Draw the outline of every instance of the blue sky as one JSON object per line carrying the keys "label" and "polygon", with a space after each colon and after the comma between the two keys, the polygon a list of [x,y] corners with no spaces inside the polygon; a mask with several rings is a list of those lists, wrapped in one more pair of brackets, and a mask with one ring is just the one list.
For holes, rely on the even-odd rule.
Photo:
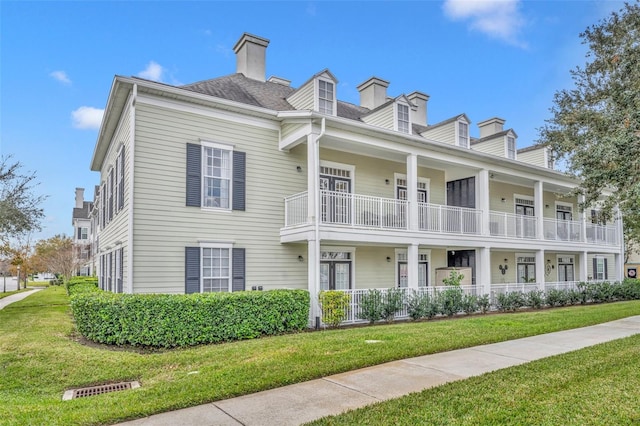
{"label": "blue sky", "polygon": [[271,40],[267,53],[267,77],[273,75],[289,79],[295,88],[317,72],[328,67],[338,79],[338,99],[359,104],[357,86],[373,75],[391,82],[387,94],[395,96],[417,90],[429,94],[428,121],[432,124],[465,112],[472,121],[471,136],[478,136],[477,122],[496,116],[506,119],[505,128],[513,128],[518,135],[518,148],[534,144],[556,91],[571,86],[569,70],[585,63],[585,49],[578,34],[624,5],[617,1],[533,1],[511,0],[466,1],[288,2],[140,1],[134,2],[0,1],[0,155],[10,155],[39,176],[37,192],[48,196],[42,230],[34,238],[47,238],[59,233],[71,234],[71,216],[75,187],[86,187],[88,199],[100,176],[88,170],[102,113],[114,75],[137,76],[178,85],[235,73],[235,57],[231,48],[245,31]]}

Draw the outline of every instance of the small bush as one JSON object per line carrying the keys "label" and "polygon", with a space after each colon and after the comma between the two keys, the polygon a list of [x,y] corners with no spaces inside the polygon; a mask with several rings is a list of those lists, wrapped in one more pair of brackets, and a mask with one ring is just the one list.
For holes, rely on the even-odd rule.
{"label": "small bush", "polygon": [[414,291],[408,298],[407,303],[407,309],[409,317],[413,320],[418,320],[426,317],[427,307],[430,302],[429,294],[423,293],[419,293]]}
{"label": "small bush", "polygon": [[459,287],[453,286],[439,293],[440,311],[443,315],[452,316],[456,314],[462,310],[463,291]]}
{"label": "small bush", "polygon": [[359,311],[358,318],[361,319],[368,320],[372,324],[383,318],[382,307],[383,303],[381,290],[371,289],[368,292],[362,295],[359,304]]}
{"label": "small bush", "polygon": [[94,277],[79,276],[70,278],[66,285],[67,294],[72,295],[79,292],[90,292],[101,291],[98,286],[98,278]]}
{"label": "small bush", "polygon": [[551,307],[564,306],[567,304],[568,300],[567,292],[565,290],[555,289],[550,289],[546,291],[545,299],[545,303]]}
{"label": "small bush", "polygon": [[576,305],[581,302],[582,298],[582,293],[580,290],[576,289],[569,289],[567,292],[567,303],[571,305]]}
{"label": "small bush", "polygon": [[475,313],[478,309],[478,297],[470,294],[465,294],[462,299],[461,304],[462,311],[469,315]]}
{"label": "small bush", "polygon": [[478,298],[478,307],[481,313],[485,314],[490,310],[491,306],[490,298],[488,294],[486,294],[479,297]]}
{"label": "small bush", "polygon": [[542,291],[537,289],[529,291],[525,295],[525,306],[528,306],[534,309],[541,309],[544,304],[544,296]]}
{"label": "small bush", "polygon": [[96,342],[109,344],[160,347],[179,347],[253,338],[263,335],[270,335],[301,330],[307,327],[309,315],[309,292],[302,290],[273,290],[260,292],[215,293],[180,295],[158,294],[115,294],[107,292],[75,292],[71,298],[71,307],[79,332],[88,339]]}
{"label": "small bush", "polygon": [[402,309],[404,301],[404,293],[402,290],[395,288],[388,290],[383,296],[382,300],[381,311],[382,318],[387,322],[392,322],[395,318],[396,313]]}
{"label": "small bush", "polygon": [[350,298],[347,293],[339,291],[321,291],[319,294],[319,303],[321,304],[322,318],[322,322],[332,327],[337,327],[346,319],[346,312],[349,306]]}
{"label": "small bush", "polygon": [[525,298],[520,291],[513,291],[515,292],[503,293],[498,294],[496,302],[497,308],[500,311],[505,312],[509,311],[514,312],[526,304]]}

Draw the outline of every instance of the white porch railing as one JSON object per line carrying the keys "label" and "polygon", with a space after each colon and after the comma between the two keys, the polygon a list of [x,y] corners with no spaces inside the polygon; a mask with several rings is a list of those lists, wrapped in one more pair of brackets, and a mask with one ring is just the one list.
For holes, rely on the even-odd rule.
{"label": "white porch railing", "polygon": [[291,196],[285,197],[285,225],[286,227],[299,225],[308,223],[308,194],[306,191]]}
{"label": "white porch railing", "polygon": [[481,230],[482,211],[469,208],[423,203],[418,203],[419,217],[419,229],[424,231],[463,234],[479,234]]}
{"label": "white porch railing", "polygon": [[596,244],[613,245],[618,245],[619,243],[617,236],[617,227],[613,226],[593,224],[591,223],[587,223],[586,228],[586,232],[587,242]]}
{"label": "white porch railing", "polygon": [[582,234],[582,222],[578,221],[551,219],[544,218],[544,236],[545,240],[554,240],[565,241],[580,242],[584,241]]}
{"label": "white porch railing", "polygon": [[[360,318],[361,312],[361,304],[364,296],[370,293],[371,289],[352,289],[350,290],[339,290],[349,295],[350,298],[349,305],[346,311],[346,317],[342,324],[350,324],[368,321]],[[395,319],[405,319],[409,317],[408,308],[408,304],[409,296],[416,294],[427,294],[433,297],[437,292],[441,292],[449,288],[444,286],[430,287],[421,287],[416,289],[402,288],[398,290],[403,291],[403,305],[400,311],[395,314]],[[478,295],[476,286],[460,286],[459,288],[466,294]],[[391,289],[387,288],[378,288],[377,290],[384,296]]]}
{"label": "white porch railing", "polygon": [[345,225],[374,228],[401,229],[407,229],[407,204],[406,200],[401,200],[355,194],[330,191],[321,191],[321,219],[322,223]]}
{"label": "white porch railing", "polygon": [[517,215],[517,214],[492,211],[490,213],[490,222],[489,226],[491,235],[513,238],[530,239],[537,239],[537,226],[536,217],[534,216]]}

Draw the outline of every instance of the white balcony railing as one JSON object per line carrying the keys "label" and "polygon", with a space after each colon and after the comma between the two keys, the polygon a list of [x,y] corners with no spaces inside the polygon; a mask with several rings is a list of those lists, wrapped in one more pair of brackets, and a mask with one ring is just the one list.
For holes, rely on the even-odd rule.
{"label": "white balcony railing", "polygon": [[619,243],[617,236],[618,231],[616,226],[612,226],[602,225],[587,223],[586,228],[586,234],[587,242],[596,244],[613,245],[618,245]]}
{"label": "white balcony railing", "polygon": [[490,211],[490,222],[489,227],[491,235],[504,237],[526,239],[537,239],[537,224],[535,216],[528,216],[502,212]]}
{"label": "white balcony railing", "polygon": [[401,200],[330,191],[321,191],[321,219],[322,223],[342,225],[348,225],[360,227],[394,229],[407,229],[407,204],[406,200]]}
{"label": "white balcony railing", "polygon": [[578,221],[551,219],[544,218],[544,236],[545,240],[556,240],[563,241],[580,242],[584,241],[582,233],[582,222]]}
{"label": "white balcony railing", "polygon": [[418,203],[419,216],[419,229],[424,231],[448,233],[467,234],[479,234],[481,230],[482,211],[474,209],[460,207],[423,203]]}
{"label": "white balcony railing", "polygon": [[304,224],[308,222],[308,194],[306,191],[285,198],[285,226],[288,227]]}

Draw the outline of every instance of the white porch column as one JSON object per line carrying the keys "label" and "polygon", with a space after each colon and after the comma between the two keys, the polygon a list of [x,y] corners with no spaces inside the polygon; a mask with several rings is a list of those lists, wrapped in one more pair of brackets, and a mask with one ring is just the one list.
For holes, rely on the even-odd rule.
{"label": "white porch column", "polygon": [[[586,206],[582,211],[580,216],[581,224],[581,234],[582,236],[581,241],[586,242],[587,240],[587,232],[586,234],[587,226],[587,221],[588,219]],[[585,200],[585,196],[581,194],[578,195],[578,200],[579,204],[583,204]]]}
{"label": "white porch column", "polygon": [[417,244],[410,244],[407,248],[407,272],[408,288],[412,288],[417,289],[419,285],[418,275],[419,245]]}
{"label": "white porch column", "polygon": [[308,211],[308,223],[315,224],[316,203],[319,198],[318,178],[319,174],[319,150],[315,134],[309,134],[307,137],[307,173]]}
{"label": "white porch column", "polygon": [[490,228],[489,224],[490,220],[490,205],[489,182],[489,171],[485,169],[478,171],[477,177],[478,183],[477,188],[478,200],[477,209],[481,211],[481,216],[480,233],[483,235],[490,235]]}
{"label": "white porch column", "polygon": [[588,260],[587,262],[588,257],[588,253],[585,251],[579,253],[580,268],[579,269],[579,281],[587,282],[588,278]]}
{"label": "white porch column", "polygon": [[615,280],[618,281],[622,281],[624,278],[624,257],[623,255],[619,253],[615,253],[614,256],[614,261],[616,269]]}
{"label": "white porch column", "polygon": [[544,250],[536,250],[536,261],[535,266],[536,280],[539,289],[544,290],[546,278],[545,277],[545,254]]}
{"label": "white porch column", "polygon": [[315,240],[309,240],[308,243],[307,262],[308,276],[308,289],[310,296],[310,307],[309,320],[311,328],[315,326],[317,317],[321,317],[321,313],[318,296],[320,290],[319,275],[319,250]]}
{"label": "white porch column", "polygon": [[[417,199],[418,181],[417,158],[417,154],[409,154],[407,157],[406,173],[407,181],[407,191],[408,213],[408,229],[413,230],[418,230],[418,206]],[[412,270],[410,264],[408,264],[409,270],[410,272]],[[416,252],[416,263],[417,261],[417,250]],[[417,269],[417,263],[416,265],[416,271]],[[417,284],[417,277],[416,282]]]}
{"label": "white porch column", "polygon": [[543,188],[543,181],[536,181],[534,185],[534,201],[536,221],[537,239],[544,240],[544,211]]}
{"label": "white porch column", "polygon": [[491,294],[491,251],[489,247],[482,247],[477,250],[479,257],[476,262],[477,273],[476,278],[476,286],[479,291],[479,294]]}
{"label": "white porch column", "polygon": [[618,272],[619,276],[619,280],[624,279],[626,271],[624,267],[625,259],[625,249],[624,236],[623,219],[622,214],[616,205],[615,212],[617,236],[618,240],[620,249],[620,259],[616,259],[616,266],[619,266]]}

